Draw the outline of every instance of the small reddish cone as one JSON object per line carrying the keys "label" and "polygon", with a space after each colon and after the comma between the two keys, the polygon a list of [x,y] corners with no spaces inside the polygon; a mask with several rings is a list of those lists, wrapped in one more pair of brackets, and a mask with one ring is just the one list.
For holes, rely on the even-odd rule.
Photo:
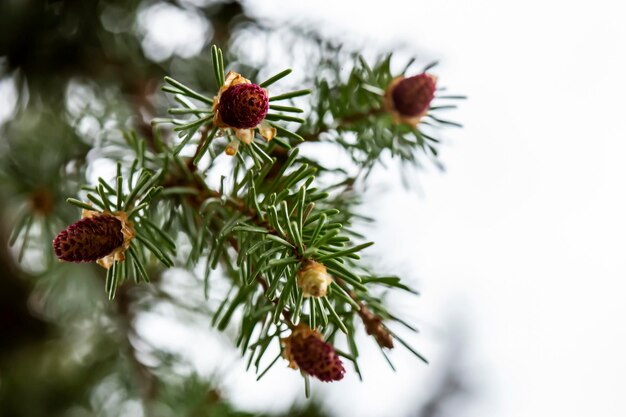
{"label": "small reddish cone", "polygon": [[277,129],[264,119],[269,109],[269,92],[258,85],[252,83],[241,75],[233,71],[229,71],[225,78],[224,83],[213,100],[213,106],[214,116],[213,125],[223,129],[232,129],[236,137],[228,145],[225,150],[226,155],[236,155],[240,142],[250,144],[253,140],[257,128],[260,135],[269,142],[276,136]]}
{"label": "small reddish cone", "polygon": [[222,122],[231,127],[245,129],[253,128],[259,125],[266,115],[269,109],[269,99],[266,91],[257,84],[247,83],[232,85],[222,93],[219,100],[218,109]]}
{"label": "small reddish cone", "polygon": [[412,125],[416,125],[427,112],[434,97],[436,88],[436,77],[430,74],[424,73],[408,78],[400,77],[393,80],[388,87],[385,96],[385,105],[388,111],[392,113],[396,121]]}
{"label": "small reddish cone", "polygon": [[331,344],[324,342],[320,333],[303,324],[299,324],[292,331],[290,336],[281,340],[284,347],[284,357],[290,362],[289,366],[294,369],[300,369],[304,372],[319,379],[324,382],[328,382],[341,380],[345,373],[345,369],[334,348]]}
{"label": "small reddish cone", "polygon": [[52,243],[57,257],[61,260],[71,262],[91,262],[96,261],[108,255],[116,249],[124,244],[124,235],[122,232],[122,222],[113,215],[104,214],[96,216],[84,218],[69,226],[58,234]]}

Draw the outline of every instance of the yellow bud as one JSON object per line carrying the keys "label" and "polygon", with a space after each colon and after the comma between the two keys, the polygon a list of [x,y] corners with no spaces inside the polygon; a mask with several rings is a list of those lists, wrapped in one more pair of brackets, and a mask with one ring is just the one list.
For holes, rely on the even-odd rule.
{"label": "yellow bud", "polygon": [[240,143],[238,139],[234,139],[229,143],[225,149],[225,153],[230,156],[234,156],[237,152]]}
{"label": "yellow bud", "polygon": [[326,268],[323,264],[310,260],[305,262],[298,272],[298,285],[303,291],[303,297],[322,297],[326,295],[328,287],[332,281],[332,277],[328,273]]}

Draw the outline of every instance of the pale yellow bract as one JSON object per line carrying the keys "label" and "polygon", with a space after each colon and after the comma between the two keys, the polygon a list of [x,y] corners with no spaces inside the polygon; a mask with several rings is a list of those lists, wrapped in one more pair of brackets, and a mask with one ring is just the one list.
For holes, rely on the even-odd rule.
{"label": "pale yellow bract", "polygon": [[301,267],[297,274],[298,278],[297,282],[299,287],[303,290],[303,297],[322,297],[326,295],[328,287],[332,282],[332,278],[328,273],[326,267],[322,264],[312,260],[309,260]]}

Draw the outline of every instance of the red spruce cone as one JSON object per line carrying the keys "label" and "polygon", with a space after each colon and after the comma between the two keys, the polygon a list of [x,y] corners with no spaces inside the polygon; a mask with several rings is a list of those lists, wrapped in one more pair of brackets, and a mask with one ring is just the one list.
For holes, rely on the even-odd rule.
{"label": "red spruce cone", "polygon": [[300,324],[293,330],[291,335],[287,338],[282,340],[285,347],[284,355],[290,362],[290,367],[295,369],[299,368],[304,372],[317,378],[324,382],[328,382],[341,380],[344,376],[345,370],[341,361],[332,345],[323,341],[321,335],[304,324]]}
{"label": "red spruce cone", "polygon": [[71,225],[57,235],[53,242],[53,246],[57,257],[61,260],[71,262],[93,262],[106,256],[124,243],[124,236],[122,233],[122,225],[121,221],[112,215],[104,214],[82,219]]}
{"label": "red spruce cone", "polygon": [[230,86],[222,93],[219,99],[218,109],[221,118],[224,123],[231,127],[243,129],[253,128],[260,124],[266,115],[269,109],[269,100],[266,91],[257,84],[245,83]]}
{"label": "red spruce cone", "polygon": [[436,78],[429,74],[423,73],[418,75],[400,80],[398,83],[392,86],[391,97],[394,109],[401,115],[407,117],[414,117],[423,115],[427,112],[434,97],[436,86]]}

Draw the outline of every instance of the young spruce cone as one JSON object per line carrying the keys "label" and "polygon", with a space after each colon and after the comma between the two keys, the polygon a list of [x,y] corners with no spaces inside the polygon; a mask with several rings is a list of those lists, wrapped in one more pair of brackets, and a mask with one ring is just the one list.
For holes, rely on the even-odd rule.
{"label": "young spruce cone", "polygon": [[236,128],[245,129],[253,128],[260,124],[265,117],[269,109],[269,104],[267,92],[257,84],[247,83],[243,83],[230,86],[221,95],[218,106],[221,119],[226,125]]}
{"label": "young spruce cone", "polygon": [[305,373],[315,377],[324,382],[328,382],[341,380],[344,376],[345,370],[341,361],[332,345],[323,341],[320,333],[303,324],[300,324],[293,329],[289,337],[282,339],[282,343],[284,347],[284,357],[290,362],[289,366],[294,369],[300,369]]}
{"label": "young spruce cone", "polygon": [[113,215],[105,214],[95,216],[84,218],[69,226],[58,234],[53,242],[54,250],[57,257],[61,260],[71,262],[92,262],[100,259],[108,255],[124,243],[124,235],[122,232],[122,222]]}
{"label": "young spruce cone", "polygon": [[386,92],[385,103],[387,110],[393,114],[396,121],[415,126],[428,111],[435,94],[436,86],[436,77],[430,74],[423,73],[409,78],[399,77],[393,80],[388,87]]}

